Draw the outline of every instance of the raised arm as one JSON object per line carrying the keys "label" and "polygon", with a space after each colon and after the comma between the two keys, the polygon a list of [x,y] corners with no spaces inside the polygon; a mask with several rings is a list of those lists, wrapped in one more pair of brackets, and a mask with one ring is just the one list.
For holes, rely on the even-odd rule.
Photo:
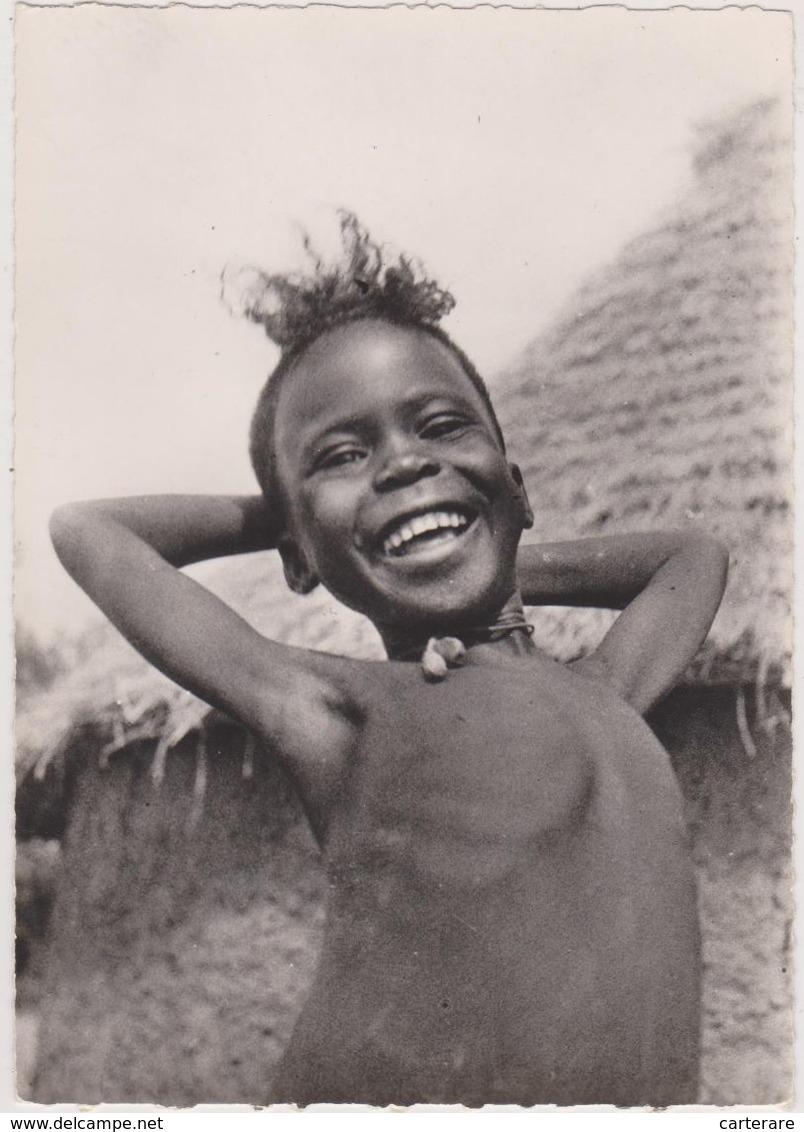
{"label": "raised arm", "polygon": [[561,605],[619,609],[624,610],[593,654],[576,663],[577,669],[610,682],[637,711],[644,713],[674,686],[697,652],[712,623],[724,591],[728,565],[728,551],[713,538],[695,533],[672,532],[614,536],[521,547],[518,566],[523,599],[527,605]]}
{"label": "raised arm", "polygon": [[280,729],[289,716],[285,706],[309,694],[311,707],[315,699],[295,658],[304,654],[266,640],[217,597],[177,568],[206,559],[271,548],[275,541],[274,525],[260,497],[155,496],[68,504],[54,512],[50,532],[58,556],[69,573],[116,626],[149,661],[187,689],[228,712],[263,735],[270,731],[279,742],[290,740]]}

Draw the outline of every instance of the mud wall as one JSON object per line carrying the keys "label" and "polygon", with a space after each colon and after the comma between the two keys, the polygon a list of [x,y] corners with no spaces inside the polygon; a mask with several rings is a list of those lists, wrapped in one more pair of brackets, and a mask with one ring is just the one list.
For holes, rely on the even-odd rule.
{"label": "mud wall", "polygon": [[651,722],[669,751],[683,789],[699,879],[699,902],[703,935],[704,981],[701,1103],[718,1105],[779,1103],[792,1096],[792,1001],[791,934],[793,918],[791,848],[791,755],[789,697],[769,689],[679,689],[653,715]]}
{"label": "mud wall", "polygon": [[242,735],[229,728],[210,735],[204,760],[188,741],[167,759],[162,784],[153,783],[153,748],[129,749],[102,769],[89,757],[76,773],[50,930],[50,948],[42,992],[38,1060],[32,1098],[41,1102],[152,1102],[182,1106],[203,1102],[261,1102],[272,1069],[286,1041],[314,967],[322,919],[323,886],[315,847],[287,780],[267,759],[244,759]]}
{"label": "mud wall", "polygon": [[[316,850],[286,778],[266,759],[244,759],[242,736],[228,727],[211,734],[204,760],[189,741],[167,760],[162,785],[154,785],[152,748],[131,748],[102,770],[88,756],[77,763],[53,915],[44,983],[38,1065],[31,1098],[41,1102],[154,1102],[185,1107],[197,1103],[260,1103],[313,973],[321,931],[323,890]],[[718,1105],[775,1103],[790,1095],[791,1013],[787,954],[790,928],[790,751],[788,706],[772,692],[744,693],[740,719],[735,689],[680,689],[654,715],[651,721],[671,753],[685,796],[699,873],[705,968],[701,1102]]]}

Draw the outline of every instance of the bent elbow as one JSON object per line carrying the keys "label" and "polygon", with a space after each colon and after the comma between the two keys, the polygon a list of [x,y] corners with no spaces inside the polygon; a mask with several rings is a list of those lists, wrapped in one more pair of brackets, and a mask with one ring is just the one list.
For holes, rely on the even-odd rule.
{"label": "bent elbow", "polygon": [[49,535],[56,554],[66,569],[71,572],[82,544],[82,536],[87,526],[87,505],[79,502],[60,505],[52,513],[49,524]]}
{"label": "bent elbow", "polygon": [[75,527],[74,518],[74,504],[65,504],[59,506],[52,512],[49,523],[49,534],[52,543],[58,554],[66,546]]}

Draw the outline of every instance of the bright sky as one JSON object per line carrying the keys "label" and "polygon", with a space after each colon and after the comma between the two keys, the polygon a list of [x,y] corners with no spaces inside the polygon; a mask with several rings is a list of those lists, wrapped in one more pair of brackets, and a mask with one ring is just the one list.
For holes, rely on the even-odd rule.
{"label": "bright sky", "polygon": [[631,11],[609,6],[580,12],[496,9],[128,9],[91,6],[17,10],[17,531],[19,616],[42,633],[81,622],[89,605],[59,568],[45,535],[53,506],[71,498],[157,491],[252,491],[244,443],[251,406],[276,355],[258,328],[232,318],[219,301],[219,272],[230,261],[283,267],[293,218],[321,228],[322,206],[347,205],[380,237],[418,255],[459,300],[447,328],[491,376],[540,331],[591,269],[610,258],[679,194],[688,176],[694,123],[771,93],[790,100],[791,29],[789,17],[756,9]]}

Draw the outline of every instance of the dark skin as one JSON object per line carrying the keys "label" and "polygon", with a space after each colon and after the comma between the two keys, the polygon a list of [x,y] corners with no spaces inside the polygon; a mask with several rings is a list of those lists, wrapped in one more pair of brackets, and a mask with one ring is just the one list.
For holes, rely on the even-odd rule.
{"label": "dark skin", "polygon": [[[520,475],[505,458],[484,404],[450,350],[420,331],[368,320],[327,332],[305,352],[279,394],[275,445],[285,504],[281,528],[268,501],[250,498],[156,497],[68,505],[53,516],[52,538],[66,568],[146,657],[178,682],[234,716],[282,755],[322,846],[330,883],[327,932],[316,979],[273,1086],[272,1101],[373,1103],[668,1104],[694,1102],[698,1059],[698,934],[694,886],[677,789],[665,754],[640,716],[675,684],[703,640],[723,593],[727,555],[709,538],[672,532],[517,548],[532,515]],[[198,560],[276,547],[292,589],[305,593],[322,581],[339,599],[372,617],[386,643],[390,664],[354,661],[283,646],[265,639],[179,568]],[[527,603],[598,606],[624,610],[594,654],[570,666],[553,663],[522,632],[468,648],[467,664],[433,685],[407,656],[434,635],[454,635],[521,610],[520,583]]]}

